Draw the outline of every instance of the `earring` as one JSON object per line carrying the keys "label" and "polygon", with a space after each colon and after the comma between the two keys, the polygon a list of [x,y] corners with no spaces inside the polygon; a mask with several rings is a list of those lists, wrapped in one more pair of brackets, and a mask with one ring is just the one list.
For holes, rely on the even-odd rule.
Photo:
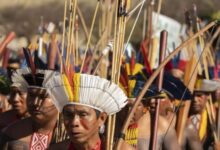
{"label": "earring", "polygon": [[105,132],[105,125],[103,124],[99,129],[99,133],[102,134]]}
{"label": "earring", "polygon": [[143,110],[144,115],[147,111],[147,109],[145,107]]}

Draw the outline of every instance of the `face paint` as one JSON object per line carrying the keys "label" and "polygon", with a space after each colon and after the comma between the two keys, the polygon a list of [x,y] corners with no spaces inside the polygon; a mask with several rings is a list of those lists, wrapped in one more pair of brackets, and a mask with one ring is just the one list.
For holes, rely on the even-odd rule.
{"label": "face paint", "polygon": [[88,130],[89,128],[86,120],[82,119],[80,119],[80,122],[85,129]]}
{"label": "face paint", "polygon": [[99,136],[100,118],[97,118],[96,111],[92,108],[86,106],[78,105],[66,105],[63,110],[64,122],[67,132],[72,140],[74,144],[75,143],[78,143],[85,142],[91,139],[95,136]]}
{"label": "face paint", "polygon": [[45,89],[35,88],[29,88],[28,91],[27,102],[28,110],[34,120],[41,122],[47,121],[52,119],[53,118],[57,116],[58,112],[53,103],[52,102],[52,101]]}

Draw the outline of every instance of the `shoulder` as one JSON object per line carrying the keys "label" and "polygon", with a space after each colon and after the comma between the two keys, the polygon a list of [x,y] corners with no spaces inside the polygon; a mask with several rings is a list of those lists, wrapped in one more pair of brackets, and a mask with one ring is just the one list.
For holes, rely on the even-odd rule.
{"label": "shoulder", "polygon": [[62,150],[67,150],[70,144],[70,140],[65,140],[65,141],[54,144],[49,147],[48,150],[59,150],[64,149]]}
{"label": "shoulder", "polygon": [[2,130],[2,133],[7,136],[14,139],[19,139],[21,138],[32,134],[32,120],[29,118],[25,118],[27,119],[20,120],[12,124],[11,124]]}
{"label": "shoulder", "polygon": [[1,129],[7,126],[17,120],[16,117],[16,115],[14,111],[12,110],[10,110],[5,112],[1,114],[0,115],[0,127]]}
{"label": "shoulder", "polygon": [[150,128],[149,130],[150,126],[150,113],[148,112],[142,116],[138,121],[138,137],[141,138],[148,138],[150,135]]}
{"label": "shoulder", "polygon": [[170,128],[173,128],[171,127],[170,126],[170,124],[166,118],[162,116],[159,116],[159,120],[158,129],[161,133],[164,133],[168,131],[166,130],[170,127]]}
{"label": "shoulder", "polygon": [[147,127],[145,126],[150,124],[150,113],[148,112],[144,114],[138,121],[138,126],[141,126],[139,127],[143,126]]}
{"label": "shoulder", "polygon": [[134,148],[130,145],[124,141],[123,140],[120,150],[135,150],[135,148]]}

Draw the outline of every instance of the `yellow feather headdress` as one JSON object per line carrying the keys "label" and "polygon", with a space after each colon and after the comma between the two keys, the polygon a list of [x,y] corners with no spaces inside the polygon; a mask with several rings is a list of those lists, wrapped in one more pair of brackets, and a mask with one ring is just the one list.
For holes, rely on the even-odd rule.
{"label": "yellow feather headdress", "polygon": [[73,76],[73,85],[71,86],[68,79],[66,75],[62,74],[56,75],[51,78],[50,79],[45,85],[45,87],[47,87],[49,93],[55,104],[57,108],[60,112],[62,111],[64,106],[69,104],[80,105],[84,105],[98,110],[102,112],[106,112],[109,115],[116,113],[122,109],[126,104],[127,102],[127,98],[123,91],[115,84],[105,79],[95,76],[92,75],[75,73]]}
{"label": "yellow feather headdress", "polygon": [[126,63],[124,67],[125,67],[125,73],[123,72],[121,73],[120,80],[120,86],[129,98],[134,98],[133,91],[135,87],[136,81],[136,79],[131,78],[133,77],[143,69],[143,65],[139,64],[140,63],[135,63],[134,66],[133,70],[131,72],[131,65],[128,63]]}

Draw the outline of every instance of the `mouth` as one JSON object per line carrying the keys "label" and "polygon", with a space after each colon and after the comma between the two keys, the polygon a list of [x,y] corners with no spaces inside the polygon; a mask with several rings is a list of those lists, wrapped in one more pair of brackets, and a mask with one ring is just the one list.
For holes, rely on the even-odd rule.
{"label": "mouth", "polygon": [[192,103],[192,108],[195,109],[201,109],[201,105],[196,103]]}
{"label": "mouth", "polygon": [[13,109],[17,110],[21,108],[20,107],[19,105],[12,105]]}
{"label": "mouth", "polygon": [[71,132],[71,136],[75,138],[80,138],[82,135],[82,133],[78,132]]}
{"label": "mouth", "polygon": [[31,114],[36,115],[42,114],[41,113],[41,111],[37,110],[31,110]]}

